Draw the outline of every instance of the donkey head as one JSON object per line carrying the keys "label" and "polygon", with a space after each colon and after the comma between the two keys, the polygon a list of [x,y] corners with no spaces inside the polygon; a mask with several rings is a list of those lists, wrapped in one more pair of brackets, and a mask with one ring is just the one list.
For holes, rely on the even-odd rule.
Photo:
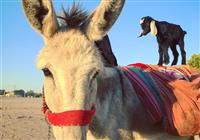
{"label": "donkey head", "polygon": [[140,37],[146,35],[147,35],[150,31],[152,35],[156,36],[157,32],[157,27],[156,29],[155,21],[152,17],[148,16],[141,18],[140,23],[140,25],[142,29],[139,36],[137,37]]}
{"label": "donkey head", "polygon": [[[44,39],[45,47],[40,52],[37,59],[37,67],[44,72],[44,87],[45,101],[52,113],[56,113],[73,110],[89,110],[95,105],[97,88],[97,77],[104,69],[100,54],[95,45],[94,41],[101,40],[115,22],[120,13],[124,3],[124,0],[119,0],[101,1],[99,5],[92,14],[83,19],[83,23],[71,26],[66,26],[65,30],[59,26],[55,12],[51,0],[22,0],[23,9],[26,16],[33,28],[41,34]],[[70,126],[58,126],[52,125],[54,136],[55,134],[56,139],[86,139],[86,133],[88,128],[88,124],[86,125],[70,124]],[[70,18],[73,18],[77,16],[69,16],[68,19],[71,22]],[[79,10],[77,13],[81,15]]]}

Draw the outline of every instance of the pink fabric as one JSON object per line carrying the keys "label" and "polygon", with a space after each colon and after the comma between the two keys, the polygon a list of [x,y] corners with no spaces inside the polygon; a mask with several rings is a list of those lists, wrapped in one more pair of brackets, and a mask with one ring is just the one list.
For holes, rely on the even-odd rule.
{"label": "pink fabric", "polygon": [[147,109],[148,113],[149,114],[151,119],[153,122],[154,123],[160,122],[162,119],[162,114],[163,114],[159,104],[158,103],[154,97],[152,93],[152,91],[150,91],[149,87],[137,74],[132,72],[128,67],[123,67],[125,74],[131,83],[135,91],[137,91],[137,94],[144,105]]}

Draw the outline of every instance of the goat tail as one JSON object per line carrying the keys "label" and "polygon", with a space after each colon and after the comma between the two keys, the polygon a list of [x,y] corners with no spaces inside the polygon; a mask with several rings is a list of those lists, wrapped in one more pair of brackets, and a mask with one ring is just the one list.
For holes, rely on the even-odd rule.
{"label": "goat tail", "polygon": [[185,31],[183,31],[184,35],[188,33]]}
{"label": "goat tail", "polygon": [[166,49],[165,51],[164,49],[163,56],[163,63],[167,65],[168,64],[170,63],[170,57],[169,59],[168,49]]}

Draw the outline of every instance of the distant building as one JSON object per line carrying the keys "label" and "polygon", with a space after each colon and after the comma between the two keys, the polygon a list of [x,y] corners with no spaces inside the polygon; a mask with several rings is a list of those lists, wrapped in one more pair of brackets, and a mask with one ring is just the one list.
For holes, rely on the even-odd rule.
{"label": "distant building", "polygon": [[23,90],[13,90],[15,91],[10,91],[5,93],[6,98],[7,97],[11,97],[15,96],[20,97],[24,97],[25,95],[25,91]]}
{"label": "distant building", "polygon": [[24,97],[25,95],[25,91],[23,90],[15,90],[14,92],[16,96],[20,97]]}
{"label": "distant building", "polygon": [[5,95],[7,97],[14,97],[15,95],[14,91],[8,91],[10,92],[6,92]]}
{"label": "distant building", "polygon": [[7,91],[3,90],[0,90],[0,95],[5,95],[5,92]]}

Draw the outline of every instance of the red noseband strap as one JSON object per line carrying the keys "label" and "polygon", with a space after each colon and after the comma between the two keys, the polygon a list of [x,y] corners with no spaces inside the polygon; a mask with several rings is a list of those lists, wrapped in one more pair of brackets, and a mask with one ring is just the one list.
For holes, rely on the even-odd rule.
{"label": "red noseband strap", "polygon": [[48,120],[50,124],[57,126],[70,126],[74,125],[75,126],[81,126],[88,125],[91,121],[96,110],[95,106],[94,106],[90,109],[92,110],[75,110],[67,111],[59,113],[52,113],[51,111],[47,110],[46,109],[46,113],[45,113]]}
{"label": "red noseband strap", "polygon": [[96,111],[96,110],[95,106],[92,106],[91,110],[74,110],[66,111],[58,113],[52,113],[49,109],[45,101],[44,92],[43,94],[43,105],[42,110],[44,113],[48,121],[51,125],[58,126],[81,126],[88,125],[91,121]]}

